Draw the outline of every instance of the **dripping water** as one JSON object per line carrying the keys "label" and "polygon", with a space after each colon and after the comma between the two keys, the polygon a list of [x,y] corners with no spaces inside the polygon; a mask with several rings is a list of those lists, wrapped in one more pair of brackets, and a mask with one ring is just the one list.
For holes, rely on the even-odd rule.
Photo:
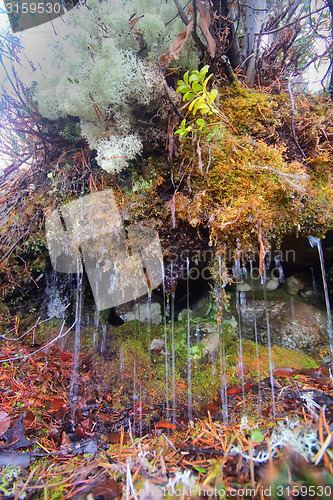
{"label": "dripping water", "polygon": [[137,399],[136,390],[136,352],[134,353],[133,364],[133,434],[135,437],[136,427],[136,404],[138,397]]}
{"label": "dripping water", "polygon": [[314,270],[313,267],[311,267],[312,281],[313,292],[315,296],[318,296],[318,290],[315,278]]}
{"label": "dripping water", "polygon": [[122,373],[124,371],[125,363],[124,353],[124,349],[123,345],[121,345],[119,354],[120,366],[120,372]]}
{"label": "dripping water", "polygon": [[[148,335],[148,347],[149,345],[148,351],[149,361],[148,359],[149,370],[148,393],[148,417],[149,433],[151,429],[150,413],[151,399],[152,380],[151,379],[151,327],[152,323],[151,316],[151,308],[152,298],[151,289],[149,289],[147,303],[147,313]],[[140,386],[140,408],[141,412],[140,417],[140,437],[142,437],[142,392]]]}
{"label": "dripping water", "polygon": [[[99,311],[97,307],[95,308],[94,317],[94,322],[93,343],[93,347],[95,350],[97,343],[99,325]],[[95,281],[95,296],[98,297],[98,292],[99,288],[98,284],[99,282],[102,278],[101,273],[102,269],[100,269],[98,264],[98,262],[96,266],[97,272],[97,278]]]}
{"label": "dripping water", "polygon": [[257,323],[257,319],[255,301],[254,283],[253,272],[253,263],[251,259],[250,264],[251,282],[252,294],[253,312],[254,328],[254,332],[256,348],[257,371],[258,383],[258,414],[261,418],[262,404],[261,386],[260,381],[260,366],[259,347],[258,336]]}
{"label": "dripping water", "polygon": [[271,386],[272,401],[272,405],[273,415],[275,419],[276,413],[275,397],[274,382],[273,373],[274,369],[272,357],[271,336],[270,323],[269,319],[268,304],[267,298],[266,279],[266,264],[264,261],[263,269],[262,282],[264,299],[266,320],[267,334],[268,343],[269,359],[270,382]]}
{"label": "dripping water", "polygon": [[93,340],[93,346],[94,350],[96,348],[98,332],[99,324],[99,312],[97,308],[97,306],[94,313],[94,323]]}
{"label": "dripping water", "polygon": [[[236,307],[238,319],[239,345],[238,353],[239,357],[238,365],[240,370],[240,374],[242,389],[243,413],[246,414],[246,404],[244,386],[244,374],[243,351],[242,326],[242,314],[246,309],[246,302],[245,291],[239,291],[236,286]],[[242,283],[245,277],[244,274],[244,270],[240,266],[240,261],[238,258],[235,262],[233,273],[235,277],[237,283]]]}
{"label": "dripping water", "polygon": [[192,392],[191,369],[191,356],[190,347],[191,349],[190,340],[190,309],[189,296],[190,292],[189,287],[190,272],[189,267],[189,258],[187,257],[186,269],[187,271],[187,366],[188,388],[188,418],[190,422],[192,419]]}
{"label": "dripping water", "polygon": [[[140,323],[138,323],[138,332],[136,328],[135,331],[135,343],[133,361],[133,434],[135,437],[136,429],[136,414],[137,402],[138,398],[136,393],[137,391],[137,385],[136,381],[137,375],[137,342],[138,336],[140,339]],[[136,320],[137,309],[136,307],[137,303],[136,299],[134,299],[134,304],[135,318]],[[141,384],[140,387],[141,389]]]}
{"label": "dripping water", "polygon": [[71,413],[72,425],[74,429],[76,405],[77,407],[78,389],[78,371],[80,352],[81,319],[82,311],[82,303],[83,299],[82,286],[82,282],[83,272],[81,262],[79,258],[77,258],[76,289],[75,318],[75,334],[74,345],[73,364],[71,377],[69,394],[70,398],[71,406]]}
{"label": "dripping water", "polygon": [[293,298],[291,295],[290,300],[290,304],[291,316],[293,325],[295,325],[296,321],[295,306],[294,296]]}
{"label": "dripping water", "polygon": [[321,269],[322,277],[324,292],[326,306],[327,318],[327,330],[332,356],[333,358],[333,341],[332,320],[331,309],[329,300],[329,296],[325,268],[324,259],[322,247],[320,239],[315,237],[309,236],[309,241],[312,248],[317,247],[318,251]]}
{"label": "dripping water", "polygon": [[[222,325],[222,316],[218,322],[218,331],[219,339],[221,344],[220,355],[220,373],[221,395],[222,416],[224,424],[228,424],[228,406],[227,383],[226,356],[225,345],[225,333],[224,329]],[[215,294],[217,309],[221,306],[219,298],[225,286],[222,276],[222,260],[221,256],[218,256],[219,272],[219,282],[215,290]]]}
{"label": "dripping water", "polygon": [[107,353],[107,339],[106,328],[106,324],[102,324],[102,333],[100,349],[101,354],[104,355]]}
{"label": "dripping water", "polygon": [[140,414],[142,417],[142,403],[141,378],[140,376],[139,389],[139,396],[138,398],[137,391],[137,341],[141,342],[140,341],[141,337],[140,318],[140,308],[138,305],[137,299],[134,299],[134,311],[135,319],[139,321],[137,323],[138,327],[135,331],[135,344],[133,362],[133,434],[135,437],[137,417],[136,413],[138,409],[139,417],[139,426],[140,434],[142,431],[142,418],[140,418]]}
{"label": "dripping water", "polygon": [[165,396],[166,408],[166,420],[168,424],[170,420],[169,409],[169,368],[168,347],[167,324],[167,313],[169,304],[167,304],[167,300],[165,286],[165,274],[164,263],[162,263],[163,288],[163,310],[164,308],[163,315],[164,331],[165,353],[165,382],[166,392]]}
{"label": "dripping water", "polygon": [[198,322],[196,325],[196,333],[195,331],[196,339],[196,343],[200,343],[201,339],[200,332],[200,328]]}
{"label": "dripping water", "polygon": [[172,360],[172,421],[175,426],[176,424],[176,386],[175,375],[176,377],[175,370],[175,345],[174,332],[175,310],[175,286],[173,280],[173,267],[171,263],[171,278],[172,282],[171,287],[171,326]]}

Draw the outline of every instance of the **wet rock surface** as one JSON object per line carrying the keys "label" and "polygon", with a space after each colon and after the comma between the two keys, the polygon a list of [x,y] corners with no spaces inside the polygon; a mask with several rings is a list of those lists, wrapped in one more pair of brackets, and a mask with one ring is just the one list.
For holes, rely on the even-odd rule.
{"label": "wet rock surface", "polygon": [[[273,343],[282,347],[300,351],[314,356],[318,354],[320,348],[328,344],[327,327],[327,317],[325,312],[318,307],[309,303],[299,300],[293,297],[286,297],[286,299],[269,300],[267,304],[271,337]],[[259,300],[255,301],[249,300],[246,306],[241,312],[241,325],[243,337],[254,340],[255,322],[257,330],[259,342],[267,344],[267,322],[265,304],[264,300]]]}

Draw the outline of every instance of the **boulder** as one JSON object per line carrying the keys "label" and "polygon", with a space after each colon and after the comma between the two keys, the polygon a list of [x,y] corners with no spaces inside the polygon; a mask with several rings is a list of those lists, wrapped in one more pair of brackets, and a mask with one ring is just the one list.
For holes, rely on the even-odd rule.
{"label": "boulder", "polygon": [[150,311],[147,303],[142,303],[133,305],[131,309],[126,312],[118,314],[124,321],[139,320],[140,322],[147,323],[149,322],[149,314],[150,318],[152,324],[160,324],[162,320],[162,315],[161,306],[158,302],[153,302],[150,307]]}
{"label": "boulder", "polygon": [[[271,339],[272,343],[282,347],[301,351],[307,354],[314,356],[319,352],[320,348],[324,347],[328,344],[327,325],[327,317],[325,311],[314,305],[297,299],[293,297],[288,299],[270,300],[267,302]],[[265,302],[261,300],[254,301],[248,299],[246,307],[242,307],[241,316],[242,336],[254,341],[255,321],[256,318],[256,323],[259,342],[266,344],[268,339],[267,330],[267,323],[265,306]]]}

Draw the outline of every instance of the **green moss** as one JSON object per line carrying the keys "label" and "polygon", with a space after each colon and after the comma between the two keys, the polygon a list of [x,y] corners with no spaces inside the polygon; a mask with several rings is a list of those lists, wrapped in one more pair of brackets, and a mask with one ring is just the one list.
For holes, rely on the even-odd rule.
{"label": "green moss", "polygon": [[[147,399],[150,394],[154,393],[154,400],[160,401],[165,399],[165,357],[164,352],[150,352],[149,347],[151,340],[155,338],[164,339],[164,326],[154,325],[149,329],[147,325],[134,321],[130,321],[108,333],[112,336],[109,340],[111,351],[110,360],[96,353],[94,357],[94,370],[98,372],[100,377],[113,396],[112,403],[113,409],[119,410],[132,404],[134,378],[134,363],[136,370],[136,389],[140,388],[143,399]],[[220,353],[216,352],[214,361],[207,355],[197,356],[192,348],[191,371],[193,404],[195,410],[201,412],[205,402],[214,399],[219,394],[221,381],[220,374]],[[177,406],[187,405],[187,322],[176,322],[174,326],[175,366],[175,374]],[[239,361],[239,340],[235,334],[234,323],[229,321],[224,321],[227,376],[228,386],[240,385],[239,376],[236,366]],[[286,365],[294,369],[311,368],[316,366],[316,362],[311,357],[299,352],[273,346],[272,351],[272,357],[275,369]],[[257,367],[256,344],[248,340],[243,340],[243,362],[247,369],[246,382],[257,382]],[[259,360],[261,379],[269,375],[269,355],[267,347],[259,346]],[[171,324],[167,325],[169,360],[169,398],[172,394],[171,337]],[[119,386],[119,376],[123,387],[121,399],[116,396]],[[120,348],[123,354],[123,365],[120,370]],[[198,347],[204,352],[202,343],[198,344],[191,343],[193,347]],[[211,327],[216,329],[216,323],[211,323]]]}

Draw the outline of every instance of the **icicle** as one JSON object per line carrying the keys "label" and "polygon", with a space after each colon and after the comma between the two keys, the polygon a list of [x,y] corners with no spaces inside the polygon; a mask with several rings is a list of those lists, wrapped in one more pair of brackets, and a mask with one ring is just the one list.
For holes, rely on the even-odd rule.
{"label": "icicle", "polygon": [[190,309],[189,296],[190,292],[189,287],[189,278],[190,274],[189,263],[189,259],[187,256],[187,366],[188,388],[188,417],[191,422],[192,418],[192,395],[191,372],[191,367],[190,336]]}
{"label": "icicle", "polygon": [[175,341],[174,337],[175,305],[175,286],[173,282],[173,266],[171,263],[171,278],[172,282],[171,289],[172,287],[171,294],[171,331],[172,353],[172,406],[173,424],[176,425],[176,391],[175,368]]}
{"label": "icicle", "polygon": [[163,304],[164,312],[163,316],[164,330],[165,352],[165,381],[166,391],[165,395],[166,407],[166,420],[168,424],[170,420],[169,409],[169,366],[168,349],[167,326],[167,302],[165,284],[165,271],[164,264],[162,261],[163,290]]}
{"label": "icicle", "polygon": [[97,308],[96,307],[94,314],[94,323],[93,340],[93,346],[94,350],[96,348],[98,332],[99,324],[99,312]]}
{"label": "icicle", "polygon": [[258,380],[258,414],[261,418],[262,404],[261,386],[260,381],[260,370],[259,347],[258,339],[257,322],[256,312],[255,299],[254,286],[253,271],[253,263],[251,259],[250,263],[250,267],[252,290],[253,313],[254,325],[254,332],[256,347],[257,372]]}
{"label": "icicle", "polygon": [[106,332],[106,324],[102,324],[102,335],[101,342],[100,351],[103,356],[103,354],[105,355],[107,351]]}
{"label": "icicle", "polygon": [[119,354],[120,366],[120,372],[123,372],[124,370],[125,362],[124,353],[124,349],[123,345],[121,345]]}
{"label": "icicle", "polygon": [[315,296],[318,296],[318,290],[315,278],[314,270],[313,267],[311,267],[312,281],[313,292]]}
{"label": "icicle", "polygon": [[133,434],[135,437],[136,427],[136,404],[138,397],[137,399],[136,390],[136,354],[134,354],[133,365]]}
{"label": "icicle", "polygon": [[198,322],[196,325],[196,334],[195,332],[196,338],[196,343],[200,343],[201,339],[200,332],[200,328]]}
{"label": "icicle", "polygon": [[[152,326],[151,317],[151,309],[152,299],[151,288],[148,293],[147,302],[147,314],[148,334],[149,356],[149,362],[148,360],[149,367],[149,371],[148,394],[148,417],[149,433],[151,429],[150,427],[151,425],[150,418],[151,394],[151,348],[150,350],[151,342],[151,324]],[[142,437],[142,410],[141,385],[140,387],[140,407],[141,411],[140,418],[140,437]]]}
{"label": "icicle", "polygon": [[[140,414],[140,409],[143,402],[138,398],[137,393],[137,352],[136,341],[135,346],[133,362],[133,435],[135,436],[136,431],[136,427],[137,415],[136,417],[137,406]],[[134,299],[134,306],[133,310],[135,311],[135,319],[138,319],[138,330],[135,336],[135,341],[140,340],[141,336],[140,323],[140,309],[137,303],[137,299]],[[142,419],[140,419],[139,424],[139,429],[143,428],[142,427]],[[141,378],[140,381],[139,390],[139,394],[141,397]]]}
{"label": "icicle", "polygon": [[[238,365],[240,368],[240,374],[242,389],[243,413],[246,414],[246,404],[244,386],[244,374],[243,351],[242,326],[242,313],[245,307],[246,300],[244,291],[239,291],[236,287],[236,308],[238,316],[238,323],[239,341],[238,352],[239,358]],[[242,272],[239,259],[236,259],[234,267],[234,274],[237,283],[243,283],[243,272]]]}
{"label": "icicle", "polygon": [[290,304],[291,314],[292,322],[294,325],[296,321],[295,308],[294,297],[290,297]]}
{"label": "icicle", "polygon": [[[95,308],[94,317],[94,323],[93,342],[93,348],[95,349],[96,347],[98,334],[99,322],[99,311],[97,307]],[[98,297],[98,284],[100,280],[101,282],[101,273],[99,272],[98,271],[97,278],[95,281],[95,285],[96,295],[94,296]],[[98,264],[97,262],[96,269],[99,268]],[[98,270],[102,272],[102,269]]]}
{"label": "icicle", "polygon": [[326,307],[327,315],[327,330],[332,356],[333,358],[333,341],[332,320],[331,309],[329,300],[329,296],[325,269],[323,252],[321,243],[321,239],[309,236],[309,241],[312,248],[317,247],[320,261],[322,277],[324,291]]}
{"label": "icicle", "polygon": [[274,419],[276,415],[275,397],[274,382],[273,374],[274,368],[272,357],[271,336],[268,308],[267,294],[266,285],[266,267],[264,264],[263,269],[263,290],[265,307],[267,334],[268,343],[269,357],[270,382],[271,383],[272,405]]}
{"label": "icicle", "polygon": [[[223,421],[226,425],[228,422],[228,406],[227,383],[226,356],[225,347],[225,333],[222,324],[222,316],[218,322],[218,329],[219,339],[221,344],[220,353],[220,372],[221,394],[221,401]],[[215,296],[217,308],[222,307],[222,302],[219,296],[226,285],[224,282],[222,275],[223,270],[222,267],[222,260],[221,256],[218,256],[219,273],[219,277],[218,282],[215,286]]]}
{"label": "icicle", "polygon": [[78,392],[78,369],[80,353],[80,345],[81,323],[82,303],[83,299],[82,288],[82,267],[81,262],[78,257],[77,262],[77,283],[76,294],[75,317],[75,334],[74,347],[73,364],[70,385],[70,389],[69,393],[70,395],[72,424],[74,429],[75,423],[75,414],[77,402]]}

